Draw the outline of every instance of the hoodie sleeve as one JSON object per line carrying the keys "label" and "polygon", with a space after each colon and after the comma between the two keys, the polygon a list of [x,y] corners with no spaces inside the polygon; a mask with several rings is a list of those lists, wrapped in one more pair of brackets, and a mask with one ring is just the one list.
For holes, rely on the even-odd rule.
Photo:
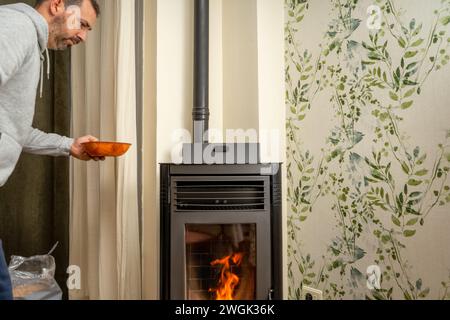
{"label": "hoodie sleeve", "polygon": [[[7,83],[10,78],[13,77],[20,68],[26,59],[28,55],[32,53],[33,47],[36,43],[36,34],[29,31],[34,29],[32,22],[28,19],[23,17],[23,15],[16,15],[10,10],[4,10],[0,12],[0,56],[0,87]],[[12,17],[8,16],[8,13],[14,16]]]}
{"label": "hoodie sleeve", "polygon": [[39,155],[45,155],[57,157],[58,156],[69,156],[72,144],[75,143],[73,139],[62,136],[55,134],[48,134],[41,131],[37,129],[32,129],[23,147],[23,152]]}

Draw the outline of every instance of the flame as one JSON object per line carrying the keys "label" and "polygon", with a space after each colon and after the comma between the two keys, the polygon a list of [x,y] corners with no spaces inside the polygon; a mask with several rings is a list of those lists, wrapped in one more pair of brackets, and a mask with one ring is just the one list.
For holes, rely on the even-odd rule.
{"label": "flame", "polygon": [[211,262],[211,266],[222,265],[222,268],[220,274],[220,278],[218,282],[218,287],[214,289],[209,289],[209,292],[216,292],[216,300],[234,300],[234,291],[240,280],[239,277],[231,272],[231,261],[234,265],[238,266],[242,263],[243,253],[235,253],[231,255]]}

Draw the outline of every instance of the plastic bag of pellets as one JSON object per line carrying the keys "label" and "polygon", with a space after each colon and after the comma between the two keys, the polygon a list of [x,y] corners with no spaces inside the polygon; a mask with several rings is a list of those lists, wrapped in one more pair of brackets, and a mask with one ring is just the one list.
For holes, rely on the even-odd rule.
{"label": "plastic bag of pellets", "polygon": [[9,268],[13,289],[13,295],[15,300],[62,300],[62,291],[54,278],[56,266],[54,257],[50,255],[56,247],[56,245],[47,255],[35,256],[27,258],[18,256],[12,256],[10,263]]}

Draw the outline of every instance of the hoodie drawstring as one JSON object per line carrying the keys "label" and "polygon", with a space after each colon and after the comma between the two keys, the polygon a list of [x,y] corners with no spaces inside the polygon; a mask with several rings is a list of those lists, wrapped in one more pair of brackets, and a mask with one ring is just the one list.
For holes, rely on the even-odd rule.
{"label": "hoodie drawstring", "polygon": [[[40,67],[40,98],[44,97],[43,96],[43,91],[44,73],[44,57],[42,53],[40,53],[40,60],[41,58]],[[46,54],[47,72],[47,79],[50,79],[50,59],[48,49],[46,48],[45,50]]]}
{"label": "hoodie drawstring", "polygon": [[40,98],[42,98],[43,86],[43,62],[44,58],[41,52],[40,54]]}

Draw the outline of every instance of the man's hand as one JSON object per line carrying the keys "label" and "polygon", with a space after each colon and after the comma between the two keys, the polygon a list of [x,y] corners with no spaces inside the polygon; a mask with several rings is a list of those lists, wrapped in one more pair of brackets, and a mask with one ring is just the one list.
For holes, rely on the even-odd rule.
{"label": "man's hand", "polygon": [[92,142],[98,141],[98,139],[92,136],[86,136],[75,139],[75,140],[71,147],[71,151],[70,154],[75,158],[84,161],[88,161],[92,160],[97,161],[103,161],[106,159],[103,157],[93,157],[89,156],[85,149],[83,145],[83,143]]}

